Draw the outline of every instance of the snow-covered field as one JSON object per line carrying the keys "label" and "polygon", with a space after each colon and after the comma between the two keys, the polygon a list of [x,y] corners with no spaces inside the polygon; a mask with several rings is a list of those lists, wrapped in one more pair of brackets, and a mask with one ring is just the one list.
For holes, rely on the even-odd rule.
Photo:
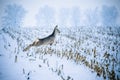
{"label": "snow-covered field", "polygon": [[113,27],[99,26],[92,26],[94,27],[88,26],[80,26],[76,27],[66,28],[59,27],[59,30],[62,32],[58,35],[57,35],[56,39],[53,45],[46,45],[37,47],[33,47],[29,50],[23,53],[23,49],[34,41],[37,37],[42,38],[50,34],[53,30],[53,28],[47,29],[44,26],[41,30],[41,28],[3,28],[0,32],[0,79],[3,80],[99,80],[103,79],[110,80],[119,80],[120,78],[120,27],[118,26]]}

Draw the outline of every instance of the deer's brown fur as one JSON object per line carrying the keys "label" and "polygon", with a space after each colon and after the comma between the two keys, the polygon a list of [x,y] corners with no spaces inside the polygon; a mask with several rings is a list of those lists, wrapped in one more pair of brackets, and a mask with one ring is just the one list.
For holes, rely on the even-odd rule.
{"label": "deer's brown fur", "polygon": [[52,45],[54,43],[55,37],[57,33],[61,33],[60,32],[57,28],[58,26],[56,24],[56,28],[55,26],[53,33],[46,37],[41,39],[37,38],[34,42],[26,47],[23,51],[27,51],[29,49],[33,46],[47,45],[50,45],[48,44]]}

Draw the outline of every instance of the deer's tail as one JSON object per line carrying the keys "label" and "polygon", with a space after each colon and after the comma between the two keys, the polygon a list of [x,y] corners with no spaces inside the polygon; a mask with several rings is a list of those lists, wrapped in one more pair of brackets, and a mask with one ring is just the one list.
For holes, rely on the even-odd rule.
{"label": "deer's tail", "polygon": [[32,46],[32,44],[28,45],[25,49],[22,50],[25,51],[29,50]]}

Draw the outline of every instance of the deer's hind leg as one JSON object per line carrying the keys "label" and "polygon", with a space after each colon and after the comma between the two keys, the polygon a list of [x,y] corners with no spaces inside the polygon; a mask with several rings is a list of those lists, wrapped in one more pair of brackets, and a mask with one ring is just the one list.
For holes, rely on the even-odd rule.
{"label": "deer's hind leg", "polygon": [[40,42],[38,38],[34,41],[34,42],[26,47],[23,51],[27,51],[29,49],[33,46],[39,46]]}
{"label": "deer's hind leg", "polygon": [[26,51],[32,47],[32,44],[31,44],[27,46],[23,51]]}

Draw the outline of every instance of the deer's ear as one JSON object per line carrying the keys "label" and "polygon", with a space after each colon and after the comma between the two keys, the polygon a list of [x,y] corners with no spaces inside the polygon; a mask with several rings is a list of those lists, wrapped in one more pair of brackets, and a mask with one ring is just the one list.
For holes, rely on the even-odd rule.
{"label": "deer's ear", "polygon": [[58,25],[56,25],[55,28],[58,28]]}

